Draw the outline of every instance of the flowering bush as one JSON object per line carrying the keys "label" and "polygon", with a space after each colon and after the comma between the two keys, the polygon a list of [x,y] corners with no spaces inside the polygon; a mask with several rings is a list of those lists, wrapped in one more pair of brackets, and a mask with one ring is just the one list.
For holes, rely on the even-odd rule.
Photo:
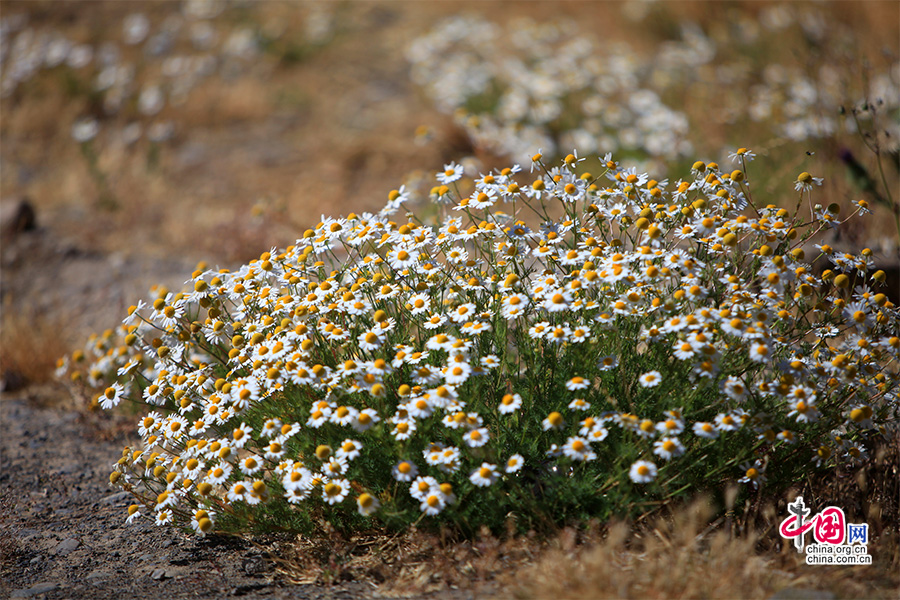
{"label": "flowering bush", "polygon": [[[517,166],[466,180],[459,164],[446,165],[430,195],[442,214],[431,223],[398,212],[410,200],[406,189],[392,191],[384,211],[323,220],[286,250],[273,249],[235,272],[198,268],[181,294],[158,290],[154,299],[131,308],[122,328],[94,340],[59,367],[73,380],[101,389],[95,400],[107,410],[129,400],[146,410],[138,423],[141,445],[124,449],[110,480],[137,495],[127,520],[147,515],[159,524],[189,525],[199,533],[253,528],[309,531],[327,521],[338,528],[402,527],[423,519],[471,532],[483,525],[498,527],[512,516],[522,528],[647,510],[674,497],[735,481],[779,490],[810,470],[866,460],[869,441],[887,433],[884,425],[897,417],[898,309],[866,282],[881,282],[868,249],[856,256],[811,243],[812,236],[841,220],[839,207],[813,205],[818,179],[805,172],[795,181],[797,204],[793,210],[754,202],[745,170],[754,153],[742,149],[732,154],[737,171],[697,161],[688,177],[669,186],[603,156],[604,173],[585,173],[576,154],[551,169],[536,154],[528,176]],[[867,211],[861,200],[848,218]]]}

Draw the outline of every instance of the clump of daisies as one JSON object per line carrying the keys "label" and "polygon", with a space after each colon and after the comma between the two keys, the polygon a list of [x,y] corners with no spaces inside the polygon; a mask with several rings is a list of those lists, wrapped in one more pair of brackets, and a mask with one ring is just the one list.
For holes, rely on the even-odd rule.
{"label": "clump of daisies", "polygon": [[289,248],[271,250],[234,272],[199,267],[180,294],[161,289],[132,308],[119,330],[105,333],[59,366],[69,379],[97,389],[95,400],[104,409],[137,402],[139,445],[125,448],[109,479],[137,497],[126,517],[209,531],[284,528],[309,532],[326,522],[345,530],[433,523],[472,533],[482,526],[501,527],[512,517],[522,528],[642,512],[673,498],[739,481],[749,493],[774,493],[812,471],[863,462],[898,412],[899,311],[879,288],[885,274],[874,269],[871,251],[851,255],[814,242],[815,233],[867,210],[862,200],[842,217],[838,206],[815,207],[816,177],[800,174],[792,210],[753,200],[745,167],[754,153],[740,148],[733,170],[700,161],[678,182],[658,181],[603,156],[603,172],[586,173],[574,153],[554,167],[535,154],[527,174],[519,165],[467,179],[454,163],[440,171],[430,197],[443,212],[431,222],[403,212],[409,193],[395,189],[382,212],[324,219]]}
{"label": "clump of daisies", "polygon": [[[692,155],[688,116],[666,104],[651,82],[650,71],[655,61],[642,59],[625,44],[598,44],[598,40],[581,32],[578,24],[561,20],[536,22],[518,18],[505,27],[477,16],[454,16],[440,22],[430,31],[410,42],[407,52],[412,78],[442,111],[453,115],[474,144],[498,155],[518,156],[542,147],[548,155],[556,155],[558,149],[576,146],[587,152],[596,152],[602,147],[671,162]],[[697,69],[711,59],[706,48],[692,65]]]}
{"label": "clump of daisies", "polygon": [[[757,135],[793,143],[835,137],[855,130],[852,120],[840,118],[849,104],[867,114],[873,98],[886,115],[898,109],[897,58],[873,58],[864,88],[847,87],[855,63],[845,57],[859,55],[857,36],[846,22],[827,10],[793,3],[776,5],[757,11],[734,10],[703,25],[656,5],[657,15],[646,17],[645,25],[670,19],[674,36],[643,51],[586,32],[580,23],[559,18],[539,21],[512,19],[503,24],[478,16],[452,16],[411,42],[407,51],[412,78],[442,111],[451,114],[476,146],[498,155],[517,156],[539,147],[548,155],[560,156],[573,145],[587,153],[611,150],[651,160],[657,172],[700,151],[710,152],[707,124],[714,122],[731,128],[737,123],[752,123]],[[894,119],[884,123],[886,143],[895,148],[899,125]],[[710,87],[718,91],[714,102],[696,102],[697,89]],[[647,28],[624,33],[624,38],[646,37]],[[809,44],[814,39],[818,51],[810,55]],[[804,56],[801,60],[785,60],[785,56]],[[635,10],[626,3],[622,12]]]}

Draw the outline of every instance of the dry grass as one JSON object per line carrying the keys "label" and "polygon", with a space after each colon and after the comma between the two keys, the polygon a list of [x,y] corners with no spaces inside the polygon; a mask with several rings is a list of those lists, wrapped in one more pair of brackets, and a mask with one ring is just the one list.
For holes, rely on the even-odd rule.
{"label": "dry grass", "polygon": [[699,597],[734,597],[736,593],[746,598],[765,598],[791,581],[786,574],[772,569],[770,560],[755,554],[756,535],[734,539],[725,531],[703,535],[712,512],[707,503],[698,501],[669,520],[661,520],[645,531],[634,534],[626,523],[618,523],[610,527],[606,538],[589,549],[559,549],[548,552],[540,562],[523,573],[523,582],[517,593],[519,597],[561,598],[582,597],[650,598]]}
{"label": "dry grass", "polygon": [[826,591],[845,598],[896,598],[898,581],[896,576],[897,556],[897,540],[895,535],[882,537],[868,549],[880,566],[821,567],[807,565],[791,545],[783,553],[773,550],[759,552],[758,545],[769,543],[765,536],[754,531],[737,538],[727,530],[709,531],[710,508],[706,502],[699,501],[676,513],[672,519],[660,519],[652,526],[634,533],[624,522],[611,526],[605,539],[582,549],[549,551],[540,561],[523,572],[516,596],[523,598],[736,598],[768,598],[786,588]]}
{"label": "dry grass", "polygon": [[[289,581],[296,584],[329,584],[352,580],[366,581],[377,587],[377,597],[409,597],[452,590],[489,593],[499,584],[512,584],[509,575],[536,561],[546,544],[528,536],[506,535],[501,539],[485,531],[475,540],[456,540],[443,531],[439,534],[420,531],[414,527],[409,531],[393,535],[375,533],[345,538],[336,533],[311,539],[301,537],[277,551],[277,571]],[[572,535],[574,530],[568,530],[562,535]]]}
{"label": "dry grass", "polygon": [[54,377],[57,360],[68,352],[68,347],[60,333],[63,327],[51,317],[43,315],[23,313],[14,313],[4,310],[0,332],[0,372],[7,388],[21,387],[30,384],[40,384],[50,382]]}
{"label": "dry grass", "polygon": [[634,523],[590,524],[584,529],[562,528],[551,540],[513,534],[515,524],[500,538],[485,531],[475,540],[456,540],[445,532],[433,533],[416,530],[394,535],[379,532],[347,538],[335,532],[312,539],[301,537],[275,547],[265,546],[277,564],[277,571],[291,583],[337,584],[344,581],[365,581],[375,586],[375,597],[412,597],[426,594],[451,595],[464,591],[482,597],[553,598],[769,598],[784,589],[820,590],[820,598],[896,598],[900,587],[900,545],[896,528],[900,495],[900,451],[895,444],[882,447],[871,462],[851,473],[839,473],[825,480],[811,480],[786,495],[791,501],[800,492],[817,511],[830,504],[843,507],[850,522],[869,522],[870,530],[869,554],[873,556],[873,565],[840,567],[807,566],[791,544],[780,538],[775,529],[786,514],[785,499],[753,499],[735,519],[732,510],[713,520],[718,508],[705,498]]}
{"label": "dry grass", "polygon": [[[897,528],[900,493],[900,450],[895,442],[879,448],[873,461],[853,472],[837,472],[826,479],[808,480],[781,499],[758,499],[748,504],[740,519],[722,517],[710,523],[713,508],[703,499],[636,529],[622,523],[611,525],[605,538],[577,547],[555,549],[545,554],[538,563],[523,571],[517,593],[519,597],[551,598],[596,597],[638,598],[768,598],[785,588],[820,589],[842,598],[896,598],[900,589],[900,545]],[[849,522],[868,522],[872,566],[823,567],[805,565],[803,556],[777,534],[778,524],[787,515],[785,504],[799,494],[812,503],[814,512],[832,504],[844,509]]]}

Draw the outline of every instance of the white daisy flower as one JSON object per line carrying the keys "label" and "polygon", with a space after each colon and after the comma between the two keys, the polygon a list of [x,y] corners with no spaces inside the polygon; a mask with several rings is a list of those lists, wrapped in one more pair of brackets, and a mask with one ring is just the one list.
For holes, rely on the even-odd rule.
{"label": "white daisy flower", "polygon": [[251,455],[242,459],[238,466],[243,474],[249,476],[256,474],[263,468],[264,464],[260,456]]}
{"label": "white daisy flower", "polygon": [[653,453],[665,460],[670,460],[685,453],[685,449],[681,442],[676,438],[668,437],[655,441]]}
{"label": "white daisy flower", "polygon": [[639,382],[642,387],[646,388],[650,388],[655,387],[659,385],[662,379],[660,372],[655,370],[642,374],[639,378]]}
{"label": "white daisy flower", "polygon": [[238,481],[231,486],[227,494],[228,502],[247,501],[251,493],[252,485],[247,481]]}
{"label": "white daisy flower", "polygon": [[719,434],[719,430],[712,424],[708,422],[696,422],[693,426],[693,433],[699,437],[710,439],[715,439]]}
{"label": "white daisy flower", "polygon": [[744,472],[744,476],[737,480],[740,483],[748,483],[756,488],[766,481],[765,472],[765,466],[763,462],[757,459],[754,463],[744,463],[739,466]]}
{"label": "white daisy flower", "polygon": [[553,429],[560,429],[565,425],[564,419],[561,413],[554,411],[549,414],[542,422],[543,431],[547,431]]}
{"label": "white daisy flower", "polygon": [[356,432],[363,433],[379,422],[381,420],[375,409],[364,409],[357,414],[355,420],[351,422],[351,425]]}
{"label": "white daisy flower", "polygon": [[824,181],[824,178],[813,177],[807,172],[801,172],[798,176],[795,182],[795,190],[800,191],[811,191],[814,186],[821,186]]}
{"label": "white daisy flower", "polygon": [[343,501],[347,496],[351,489],[349,481],[345,479],[333,479],[325,481],[322,487],[322,498],[330,505],[334,505]]}
{"label": "white daisy flower", "polygon": [[604,371],[610,371],[618,366],[618,361],[616,356],[612,355],[608,355],[600,358],[598,362],[598,366],[599,370]]}
{"label": "white daisy flower", "polygon": [[590,381],[579,376],[575,376],[565,383],[567,390],[574,391],[584,389],[590,386]]}
{"label": "white daisy flower", "polygon": [[214,485],[220,485],[225,483],[231,475],[233,468],[231,464],[225,461],[221,461],[208,470],[205,479],[205,481]]}
{"label": "white daisy flower", "polygon": [[643,460],[639,460],[632,464],[629,472],[629,476],[632,481],[636,483],[643,484],[651,482],[654,480],[657,474],[657,468],[655,464],[651,462]]}
{"label": "white daisy flower", "polygon": [[125,388],[122,384],[114,383],[109,387],[107,387],[103,394],[100,395],[99,402],[102,409],[108,410],[118,405],[125,396]]}
{"label": "white daisy flower", "polygon": [[391,433],[399,442],[410,438],[417,428],[415,420],[409,419],[411,420],[401,420],[396,423]]}
{"label": "white daisy flower", "polygon": [[563,451],[564,455],[575,461],[590,461],[596,459],[597,455],[592,450],[587,439],[579,437],[569,437],[563,447]]}
{"label": "white daisy flower", "polygon": [[570,402],[568,406],[569,410],[576,410],[585,411],[591,409],[591,403],[581,398],[577,398]]}
{"label": "white daisy flower", "polygon": [[464,167],[460,164],[452,162],[451,163],[444,165],[444,171],[437,174],[436,178],[439,183],[447,185],[462,178],[464,171]]}
{"label": "white daisy flower", "polygon": [[524,464],[524,458],[519,454],[514,454],[507,460],[505,470],[506,473],[514,473],[520,470]]}
{"label": "white daisy flower", "polygon": [[478,468],[471,472],[469,479],[473,484],[479,487],[487,487],[491,485],[499,479],[499,474],[496,466],[485,462]]}
{"label": "white daisy flower", "polygon": [[357,499],[358,513],[363,516],[370,516],[380,507],[380,503],[377,498],[367,493],[362,493]]}
{"label": "white daisy flower", "polygon": [[424,499],[422,499],[420,506],[420,510],[427,515],[434,516],[440,513],[446,506],[446,501],[442,492],[439,489],[426,495]]}
{"label": "white daisy flower", "polygon": [[397,481],[404,482],[412,481],[418,474],[418,469],[415,464],[410,461],[399,461],[392,469],[392,475]]}
{"label": "white daisy flower", "polygon": [[350,461],[358,457],[363,447],[362,443],[356,440],[346,439],[341,444],[340,448],[336,451],[336,456]]}
{"label": "white daisy flower", "polygon": [[466,444],[471,448],[477,448],[483,446],[488,443],[490,437],[488,429],[484,427],[473,429],[466,433],[464,437]]}
{"label": "white daisy flower", "polygon": [[514,413],[522,406],[522,397],[518,394],[507,394],[503,396],[497,410],[502,414],[506,415]]}
{"label": "white daisy flower", "polygon": [[590,431],[587,435],[589,441],[593,443],[600,442],[606,439],[609,433],[607,429],[600,424],[596,424]]}

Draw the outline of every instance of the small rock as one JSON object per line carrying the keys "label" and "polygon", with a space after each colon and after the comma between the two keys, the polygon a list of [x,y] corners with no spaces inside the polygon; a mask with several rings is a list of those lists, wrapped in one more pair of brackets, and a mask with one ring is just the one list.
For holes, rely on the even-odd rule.
{"label": "small rock", "polygon": [[56,583],[46,582],[44,583],[40,583],[30,588],[15,590],[11,593],[11,598],[25,598],[50,592],[57,589],[60,586]]}
{"label": "small rock", "polygon": [[54,553],[58,555],[64,556],[72,552],[80,545],[80,541],[74,538],[68,538],[59,543],[55,548]]}
{"label": "small rock", "polygon": [[262,583],[258,584],[252,584],[239,586],[235,588],[231,591],[231,596],[241,596],[249,594],[253,592],[261,590],[267,588],[269,584]]}
{"label": "small rock", "polygon": [[151,579],[159,581],[164,579],[167,575],[166,570],[161,568],[156,568],[158,569],[153,570],[150,575]]}
{"label": "small rock", "polygon": [[772,600],[835,600],[836,597],[834,593],[829,591],[806,588],[795,588],[789,587],[780,590],[769,599]]}
{"label": "small rock", "polygon": [[247,557],[242,560],[241,569],[248,575],[253,576],[257,576],[263,573],[267,570],[267,565],[264,559],[257,557]]}
{"label": "small rock", "polygon": [[0,376],[0,391],[7,392],[17,391],[25,387],[27,380],[21,373],[13,370],[4,370]]}
{"label": "small rock", "polygon": [[36,214],[33,206],[27,198],[24,198],[0,204],[0,231],[5,238],[9,240],[22,232],[33,230],[36,228]]}
{"label": "small rock", "polygon": [[65,465],[58,469],[56,473],[63,475],[68,475],[79,472],[83,467],[80,463],[71,463],[66,465]]}
{"label": "small rock", "polygon": [[132,494],[129,492],[123,491],[105,497],[100,500],[100,503],[106,505],[116,505],[124,503],[132,498]]}

